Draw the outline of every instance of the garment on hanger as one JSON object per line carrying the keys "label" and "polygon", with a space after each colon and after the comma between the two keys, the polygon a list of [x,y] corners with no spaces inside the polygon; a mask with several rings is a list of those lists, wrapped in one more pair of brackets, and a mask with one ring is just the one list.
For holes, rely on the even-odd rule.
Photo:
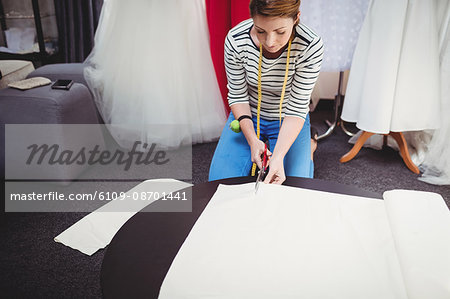
{"label": "garment on hanger", "polygon": [[324,44],[324,58],[322,64],[321,71],[331,72],[349,70],[358,37],[368,6],[369,0],[310,0],[308,1],[302,1],[300,6],[301,16],[300,15],[301,22],[306,24],[320,36],[322,37]]}
{"label": "garment on hanger", "polygon": [[401,0],[397,1],[381,0],[373,0],[370,4],[360,34],[354,55],[341,118],[346,121],[355,122],[358,128],[365,131],[381,134],[385,134],[391,131],[399,132],[429,129],[435,129],[440,126],[439,67],[438,24],[437,20],[438,10],[438,0]]}
{"label": "garment on hanger", "polygon": [[94,95],[96,103],[112,135],[121,146],[129,148],[137,141],[144,143],[156,143],[164,147],[172,148],[187,144],[211,141],[219,137],[225,123],[225,113],[210,54],[204,3],[200,0],[172,0],[168,1],[146,0],[123,1],[117,0],[109,0],[104,3],[95,39],[95,45],[93,51],[86,61],[85,77]]}

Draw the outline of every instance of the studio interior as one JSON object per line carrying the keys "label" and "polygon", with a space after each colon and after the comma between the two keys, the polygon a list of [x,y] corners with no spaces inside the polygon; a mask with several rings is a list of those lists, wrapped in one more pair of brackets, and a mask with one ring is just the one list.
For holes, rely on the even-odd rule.
{"label": "studio interior", "polygon": [[0,0],[0,202],[0,298],[223,298],[450,299],[450,0],[83,0]]}

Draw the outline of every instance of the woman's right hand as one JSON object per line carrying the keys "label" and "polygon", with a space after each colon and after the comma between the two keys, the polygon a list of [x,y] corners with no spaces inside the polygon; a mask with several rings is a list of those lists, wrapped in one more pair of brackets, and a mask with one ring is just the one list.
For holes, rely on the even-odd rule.
{"label": "woman's right hand", "polygon": [[[265,143],[260,140],[256,138],[251,142],[250,146],[251,148],[251,161],[257,164],[258,168],[262,170],[262,158],[265,148]],[[272,154],[268,149],[267,152],[269,158]]]}

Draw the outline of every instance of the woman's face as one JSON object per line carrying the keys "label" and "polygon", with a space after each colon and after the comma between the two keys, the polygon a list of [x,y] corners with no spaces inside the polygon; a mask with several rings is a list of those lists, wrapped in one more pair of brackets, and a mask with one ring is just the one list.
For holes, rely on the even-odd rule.
{"label": "woman's face", "polygon": [[254,26],[256,31],[256,35],[259,41],[263,46],[265,50],[271,53],[275,53],[285,46],[288,42],[290,37],[296,20],[290,17],[270,17],[257,15],[253,17]]}

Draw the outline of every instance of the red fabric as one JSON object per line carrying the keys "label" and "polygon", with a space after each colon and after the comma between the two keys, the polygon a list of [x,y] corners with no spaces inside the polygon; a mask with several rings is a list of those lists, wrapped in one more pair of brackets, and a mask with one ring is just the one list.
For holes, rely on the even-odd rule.
{"label": "red fabric", "polygon": [[225,38],[229,30],[240,22],[249,18],[250,17],[248,5],[249,5],[249,0],[205,0],[206,4],[206,9],[210,38],[210,46],[211,54],[217,78],[226,110],[229,112],[229,108],[227,100],[227,93],[228,91],[226,86],[227,82],[224,63],[224,44]]}

